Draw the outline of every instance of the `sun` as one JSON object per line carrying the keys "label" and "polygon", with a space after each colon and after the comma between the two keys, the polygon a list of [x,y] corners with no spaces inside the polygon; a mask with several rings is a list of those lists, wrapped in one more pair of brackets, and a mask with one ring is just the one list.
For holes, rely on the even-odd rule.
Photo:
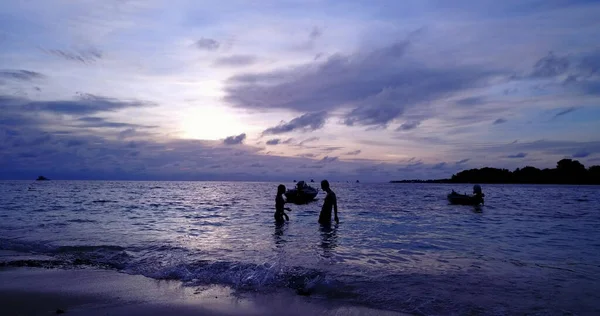
{"label": "sun", "polygon": [[206,106],[196,109],[189,109],[180,114],[180,128],[183,138],[192,139],[215,140],[222,139],[226,137],[243,133],[245,125],[234,113],[231,113],[221,107],[213,106]]}

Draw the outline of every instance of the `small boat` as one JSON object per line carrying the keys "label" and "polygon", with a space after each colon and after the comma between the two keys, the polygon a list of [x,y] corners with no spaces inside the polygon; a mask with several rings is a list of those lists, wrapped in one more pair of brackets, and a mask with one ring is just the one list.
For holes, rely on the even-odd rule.
{"label": "small boat", "polygon": [[45,181],[49,180],[49,179],[43,176],[39,176],[36,180],[37,181]]}
{"label": "small boat", "polygon": [[307,185],[304,181],[300,181],[296,183],[296,188],[287,190],[285,193],[286,198],[289,203],[300,204],[305,204],[315,200],[319,190]]}
{"label": "small boat", "polygon": [[452,190],[452,193],[448,194],[447,198],[451,204],[464,205],[477,205],[482,204],[484,203],[483,196],[484,195],[472,195],[460,194]]}

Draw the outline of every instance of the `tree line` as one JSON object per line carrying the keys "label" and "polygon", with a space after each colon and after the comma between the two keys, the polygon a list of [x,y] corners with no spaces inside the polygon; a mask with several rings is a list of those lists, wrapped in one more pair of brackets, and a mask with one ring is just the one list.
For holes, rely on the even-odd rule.
{"label": "tree line", "polygon": [[556,168],[550,169],[539,169],[531,166],[527,166],[523,168],[518,168],[511,172],[511,170],[486,167],[478,169],[471,169],[462,171],[455,174],[449,179],[427,180],[413,180],[391,181],[393,183],[505,183],[528,184],[600,184],[600,166],[592,166],[586,169],[579,161],[570,159],[563,159],[557,162]]}

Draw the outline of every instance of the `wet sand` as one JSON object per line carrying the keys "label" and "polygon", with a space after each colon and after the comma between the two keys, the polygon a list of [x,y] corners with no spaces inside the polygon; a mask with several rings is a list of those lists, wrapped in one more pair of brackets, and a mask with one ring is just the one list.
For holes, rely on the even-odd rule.
{"label": "wet sand", "polygon": [[67,270],[36,268],[1,268],[0,273],[0,315],[56,315],[57,313],[67,315],[406,315],[397,313],[360,307],[334,304],[315,298],[308,298],[288,293],[244,295],[234,295],[230,289],[222,286],[184,287],[179,281],[160,281],[136,275],[129,275],[112,271],[89,269],[77,269]]}

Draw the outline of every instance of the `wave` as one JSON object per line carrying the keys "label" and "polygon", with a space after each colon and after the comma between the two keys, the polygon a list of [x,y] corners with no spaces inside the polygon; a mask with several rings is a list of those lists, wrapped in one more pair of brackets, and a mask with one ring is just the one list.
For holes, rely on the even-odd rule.
{"label": "wave", "polygon": [[78,223],[96,223],[98,222],[94,220],[82,219],[74,219],[70,220],[67,220],[67,222]]}
{"label": "wave", "polygon": [[[194,260],[190,261],[186,260],[192,255],[187,249],[165,245],[158,245],[143,249],[127,248],[116,245],[100,245],[52,246],[42,243],[0,239],[0,249],[16,251],[24,254],[23,258],[16,257],[0,258],[0,266],[62,268],[68,269],[83,266],[117,270],[132,274],[137,274],[156,279],[165,279],[181,281],[187,285],[202,285],[217,284],[229,286],[236,290],[244,291],[249,290],[264,290],[285,287],[296,290],[300,293],[311,293],[320,288],[329,280],[326,273],[318,270],[299,267],[287,267],[278,262],[266,262],[261,264],[227,261]],[[48,255],[52,259],[32,259],[28,258],[32,253]]]}
{"label": "wave", "polygon": [[[339,272],[308,267],[288,266],[278,260],[256,263],[223,260],[218,261],[194,258],[190,250],[166,245],[156,245],[141,249],[124,247],[116,245],[89,245],[53,247],[39,244],[30,244],[30,249],[44,250],[50,257],[46,259],[33,258],[29,255],[4,257],[0,257],[0,267],[28,267],[74,269],[89,267],[113,270],[135,275],[140,275],[159,280],[179,280],[186,286],[200,286],[216,284],[227,286],[238,292],[255,292],[270,293],[286,289],[291,290],[300,295],[347,301],[349,303],[401,311],[428,312],[430,307],[440,304],[439,300],[432,303],[425,298],[412,294],[406,289],[407,285],[427,282],[428,278],[421,275],[393,275],[367,276],[351,275]],[[396,294],[403,291],[408,300],[400,302]],[[394,289],[393,294],[380,290],[389,287]]]}

